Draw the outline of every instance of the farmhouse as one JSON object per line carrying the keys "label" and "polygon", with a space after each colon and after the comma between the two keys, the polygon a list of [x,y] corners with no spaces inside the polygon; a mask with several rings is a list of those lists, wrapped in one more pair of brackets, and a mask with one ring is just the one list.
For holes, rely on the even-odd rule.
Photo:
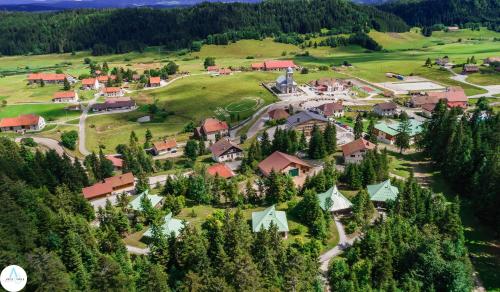
{"label": "farmhouse", "polygon": [[291,116],[287,120],[287,126],[289,129],[293,129],[299,132],[304,132],[306,137],[310,137],[315,124],[323,132],[329,122],[329,120],[323,116],[309,111],[303,111]]}
{"label": "farmhouse", "polygon": [[106,200],[110,200],[113,205],[117,203],[117,196],[124,193],[129,194],[133,193],[135,189],[135,179],[132,173],[124,174],[108,178],[103,181],[82,189],[82,192],[85,199],[87,199],[94,208],[102,207],[106,204]]}
{"label": "farmhouse", "polygon": [[323,193],[317,194],[320,206],[324,211],[328,211],[332,213],[342,213],[348,211],[350,211],[352,207],[352,203],[342,194],[341,194],[336,185],[335,185]]}
{"label": "farmhouse", "polygon": [[422,95],[422,94],[412,96],[410,103],[411,107],[421,107],[426,104],[437,104],[440,100],[444,99],[447,103],[447,107],[456,107],[467,108],[468,103],[468,99],[464,91],[461,87],[448,87],[445,91],[441,92],[428,92]]}
{"label": "farmhouse", "polygon": [[224,68],[220,69],[217,71],[218,75],[232,75],[233,72],[232,71],[230,68]]}
{"label": "farmhouse", "polygon": [[122,97],[124,94],[123,90],[121,88],[117,87],[105,87],[102,92],[102,95],[109,98],[110,97]]}
{"label": "farmhouse", "polygon": [[237,145],[225,138],[222,138],[211,146],[210,150],[212,154],[212,159],[217,162],[231,161],[243,158],[243,150]]}
{"label": "farmhouse", "polygon": [[98,90],[100,86],[98,80],[95,78],[85,78],[87,79],[82,79],[82,85],[81,89],[84,90]]}
{"label": "farmhouse", "polygon": [[[172,213],[171,212],[163,218],[165,223],[164,223],[161,228],[163,235],[167,236],[174,235],[174,237],[178,237],[185,225],[183,221],[172,217]],[[143,237],[148,238],[152,238],[153,234],[152,233],[151,228],[144,233]]]}
{"label": "farmhouse", "polygon": [[275,206],[276,205],[272,205],[272,206],[262,211],[256,212],[252,212],[252,228],[253,232],[259,232],[262,230],[267,230],[273,225],[277,227],[279,233],[286,239],[289,231],[286,214],[284,211],[276,211]]}
{"label": "farmhouse", "polygon": [[47,73],[32,73],[28,75],[28,80],[29,84],[40,83],[43,81],[46,84],[62,84],[67,77],[65,74]]}
{"label": "farmhouse", "polygon": [[102,75],[97,77],[98,81],[100,84],[105,85],[110,79],[112,80],[116,80],[116,76],[114,75],[109,75],[111,76],[106,75]]}
{"label": "farmhouse", "polygon": [[293,76],[293,70],[290,66],[285,73],[287,74],[278,77],[276,81],[275,86],[278,92],[282,94],[288,94],[295,93],[297,90],[297,83],[294,81]]}
{"label": "farmhouse", "polygon": [[375,113],[381,116],[393,116],[397,114],[397,106],[395,103],[391,102],[386,102],[384,103],[379,103],[374,105],[373,110]]}
{"label": "farmhouse", "polygon": [[312,109],[312,111],[331,119],[335,118],[339,118],[343,116],[344,116],[344,107],[342,101],[338,101],[340,102],[335,102],[323,104],[317,107]]}
{"label": "farmhouse", "polygon": [[286,120],[289,116],[288,112],[284,109],[278,108],[279,109],[274,109],[268,112],[269,119],[272,120]]}
{"label": "farmhouse", "polygon": [[52,101],[56,103],[69,103],[78,102],[78,95],[76,91],[64,91],[62,92],[58,92],[54,93],[54,97],[53,97]]}
{"label": "farmhouse", "polygon": [[[395,143],[396,137],[399,133],[400,122],[391,123],[382,122],[375,124],[375,131],[378,140],[382,142],[387,144],[391,144],[391,145]],[[414,144],[414,137],[422,132],[422,123],[413,119],[410,119],[410,132],[409,134],[411,138],[410,140],[410,144]]]}
{"label": "farmhouse", "polygon": [[483,62],[485,64],[490,65],[494,63],[500,63],[500,56],[496,56],[498,57],[489,57],[484,59]]}
{"label": "farmhouse", "polygon": [[235,176],[236,175],[233,171],[227,164],[223,163],[218,163],[207,168],[207,173],[210,175],[214,176],[218,175],[218,176],[223,178],[228,179]]}
{"label": "farmhouse", "polygon": [[142,202],[144,200],[148,200],[154,208],[159,208],[164,198],[164,197],[156,195],[151,194],[150,195],[148,190],[146,190],[131,201],[128,206],[129,209],[137,212],[141,212],[143,211]]}
{"label": "farmhouse", "polygon": [[135,109],[136,105],[135,101],[134,101],[127,97],[128,98],[109,98],[103,103],[97,103],[92,105],[91,109],[95,112],[111,111],[122,110],[126,110]]}
{"label": "farmhouse", "polygon": [[333,78],[323,78],[309,82],[310,87],[314,88],[315,91],[319,93],[330,93],[342,91],[346,90],[348,87],[348,83],[342,80]]}
{"label": "farmhouse", "polygon": [[312,169],[311,165],[295,156],[290,155],[277,151],[276,151],[258,164],[259,171],[265,176],[269,176],[272,171],[284,173],[289,175],[293,177],[304,177],[308,175]]}
{"label": "farmhouse", "polygon": [[384,205],[388,201],[396,201],[399,191],[397,187],[392,186],[390,180],[387,180],[381,183],[373,185],[368,185],[367,190],[370,196],[370,199],[376,204],[374,205],[380,206]]}
{"label": "farmhouse", "polygon": [[159,77],[150,77],[149,80],[149,87],[159,87],[161,84],[161,78]]}
{"label": "farmhouse", "polygon": [[450,59],[448,57],[444,57],[442,58],[437,58],[435,61],[436,65],[443,66],[449,66],[450,64]]}
{"label": "farmhouse", "polygon": [[275,71],[276,70],[286,70],[289,68],[297,68],[297,67],[292,60],[268,60],[270,61],[266,61],[263,63],[253,63],[251,67],[254,70]]}
{"label": "farmhouse", "polygon": [[362,138],[360,138],[342,146],[343,157],[346,164],[353,163],[358,163],[362,161],[367,151],[375,149],[376,145]]}
{"label": "farmhouse", "polygon": [[207,69],[208,72],[215,73],[215,72],[219,71],[219,67],[215,65],[213,66],[208,66]]}
{"label": "farmhouse", "polygon": [[480,71],[478,66],[473,64],[465,64],[463,67],[462,75],[463,74],[469,74],[476,73]]}
{"label": "farmhouse", "polygon": [[123,166],[123,160],[117,156],[115,155],[106,155],[106,159],[112,162],[113,166],[115,170],[121,170]]}
{"label": "farmhouse", "polygon": [[195,129],[195,135],[199,137],[203,137],[205,139],[209,141],[216,141],[218,137],[224,137],[229,135],[229,127],[225,121],[221,121],[215,118],[207,118],[202,122],[201,126]]}
{"label": "farmhouse", "polygon": [[13,131],[38,131],[42,130],[45,126],[45,121],[43,117],[37,115],[31,114],[23,115],[13,118],[4,118],[0,120],[0,132]]}
{"label": "farmhouse", "polygon": [[162,155],[172,153],[176,153],[177,151],[177,144],[175,139],[170,139],[172,140],[166,140],[155,142],[154,141],[152,150],[154,154],[155,155]]}

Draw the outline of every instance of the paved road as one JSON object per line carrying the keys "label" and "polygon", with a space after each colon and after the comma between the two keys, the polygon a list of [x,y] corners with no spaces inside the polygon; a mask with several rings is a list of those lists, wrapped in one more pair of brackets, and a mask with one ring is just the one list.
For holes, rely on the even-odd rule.
{"label": "paved road", "polygon": [[[65,152],[64,148],[59,144],[59,141],[53,139],[41,137],[36,137],[27,135],[29,136],[19,137],[15,139],[15,142],[19,143],[20,142],[22,138],[29,138],[27,137],[33,138],[33,140],[37,143],[42,145],[50,149],[51,149],[55,150],[58,154],[62,156]],[[73,159],[72,157],[68,155],[71,159]]]}
{"label": "paved road", "polygon": [[458,74],[451,69],[447,68],[449,69],[447,70],[453,74],[453,76],[449,78],[463,83],[483,89],[487,91],[487,93],[483,94],[479,94],[467,97],[470,98],[478,98],[484,96],[488,97],[492,97],[494,95],[500,94],[500,85],[496,85],[484,86],[475,84],[467,81],[468,75]]}
{"label": "paved road", "polygon": [[132,254],[142,255],[146,255],[150,252],[149,248],[145,248],[143,249],[136,247],[128,245],[126,245],[127,251]]}
{"label": "paved road", "polygon": [[343,225],[338,218],[334,217],[334,221],[336,225],[338,231],[339,237],[339,243],[335,247],[320,255],[319,259],[320,265],[320,271],[324,273],[328,272],[328,266],[331,259],[336,256],[342,253],[344,250],[352,245],[356,238],[349,239],[346,235],[345,230]]}

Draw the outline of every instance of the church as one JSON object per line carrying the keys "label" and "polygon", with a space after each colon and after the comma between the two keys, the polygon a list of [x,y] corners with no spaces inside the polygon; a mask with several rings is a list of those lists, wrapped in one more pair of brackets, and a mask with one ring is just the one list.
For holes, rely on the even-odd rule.
{"label": "church", "polygon": [[293,70],[290,66],[286,71],[286,75],[283,75],[277,78],[275,88],[276,86],[276,88],[280,94],[286,94],[295,93],[297,90],[297,84],[293,79]]}

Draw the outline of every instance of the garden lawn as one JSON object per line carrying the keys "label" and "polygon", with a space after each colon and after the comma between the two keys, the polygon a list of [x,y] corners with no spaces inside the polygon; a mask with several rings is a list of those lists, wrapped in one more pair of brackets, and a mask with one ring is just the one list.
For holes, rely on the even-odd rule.
{"label": "garden lawn", "polygon": [[35,114],[43,117],[46,121],[51,122],[49,121],[65,120],[77,118],[81,113],[77,111],[67,111],[63,109],[68,105],[64,104],[27,104],[25,105],[8,105],[4,107],[0,107],[0,118],[9,117],[15,117],[24,114]]}

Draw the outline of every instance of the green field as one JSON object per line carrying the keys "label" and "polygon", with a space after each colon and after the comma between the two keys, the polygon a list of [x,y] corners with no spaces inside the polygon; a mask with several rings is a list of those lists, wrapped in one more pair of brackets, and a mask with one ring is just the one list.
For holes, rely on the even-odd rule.
{"label": "green field", "polygon": [[14,117],[18,116],[22,114],[35,114],[39,115],[43,117],[48,121],[62,120],[66,120],[78,117],[81,113],[77,111],[67,111],[63,109],[68,105],[62,104],[28,104],[26,105],[9,105],[0,108],[0,118],[7,117]]}

